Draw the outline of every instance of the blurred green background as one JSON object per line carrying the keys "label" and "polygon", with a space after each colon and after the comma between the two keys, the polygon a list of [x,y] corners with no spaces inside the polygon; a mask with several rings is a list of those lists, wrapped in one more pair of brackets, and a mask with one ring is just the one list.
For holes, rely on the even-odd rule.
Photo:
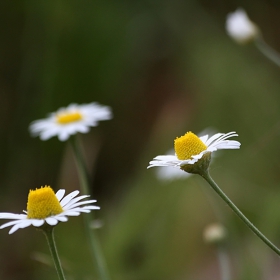
{"label": "blurred green background", "polygon": [[[70,147],[54,138],[44,142],[29,136],[28,127],[31,122],[73,102],[82,104],[96,101],[112,108],[114,116],[113,120],[101,122],[87,134],[81,136],[93,180],[92,194],[102,209],[94,213],[103,226],[97,230],[112,279],[119,280],[220,280],[216,247],[205,243],[203,237],[204,228],[214,222],[220,222],[228,229],[224,247],[229,257],[232,279],[239,280],[280,279],[279,258],[258,239],[229,209],[200,177],[194,176],[184,180],[160,181],[156,175],[156,168],[147,170],[147,165],[152,158],[172,148],[174,138],[190,130],[196,134],[208,127],[215,132],[238,131],[241,150],[219,152],[211,166],[211,174],[218,184],[263,233],[280,247],[280,164],[279,160],[280,120],[280,69],[265,58],[253,45],[239,46],[228,37],[224,28],[226,15],[242,5],[252,20],[258,24],[267,43],[280,51],[280,3],[275,0],[217,1],[196,0],[154,1],[70,0],[44,1],[25,0],[21,1],[1,1],[0,6],[1,31],[0,60],[1,147],[0,152],[1,184],[0,211],[19,213],[25,209],[28,191],[47,184],[56,189],[64,188],[69,192],[80,187]],[[0,279],[57,279],[44,236],[33,228],[26,228],[9,236],[7,228],[0,231]],[[85,280],[98,279],[91,261],[81,216],[58,225],[55,231],[58,249],[68,280]]]}

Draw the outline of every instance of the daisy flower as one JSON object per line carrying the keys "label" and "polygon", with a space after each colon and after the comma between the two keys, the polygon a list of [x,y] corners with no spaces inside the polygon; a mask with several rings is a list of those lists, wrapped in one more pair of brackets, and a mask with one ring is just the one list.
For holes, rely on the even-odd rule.
{"label": "daisy flower", "polygon": [[47,118],[34,121],[31,123],[29,128],[32,135],[35,136],[39,136],[41,140],[47,140],[52,137],[57,136],[60,141],[66,141],[70,136],[75,134],[79,132],[82,133],[87,133],[91,127],[97,126],[99,121],[112,119],[112,113],[110,107],[101,105],[95,102],[92,103],[79,105],[77,104],[71,104],[67,107],[58,109],[56,112],[50,113]]}
{"label": "daisy flower", "polygon": [[13,220],[0,226],[1,229],[12,226],[9,232],[10,235],[21,228],[25,228],[31,226],[40,227],[46,223],[51,226],[55,226],[59,222],[65,222],[68,220],[68,216],[78,216],[81,212],[88,213],[92,210],[100,209],[100,207],[92,205],[87,205],[96,202],[96,200],[88,200],[80,201],[90,196],[88,195],[77,196],[80,192],[77,190],[72,192],[64,197],[65,190],[61,189],[55,194],[51,187],[47,186],[34,190],[30,190],[28,197],[27,210],[22,212],[26,214],[0,213],[0,219],[6,219]]}
{"label": "daisy flower", "polygon": [[243,9],[239,8],[234,12],[227,15],[226,24],[226,30],[229,36],[233,38],[237,43],[244,44],[249,43],[249,42],[254,40],[259,34],[259,30],[257,26],[249,19],[246,13]]}
{"label": "daisy flower", "polygon": [[[191,173],[183,172],[182,171],[182,170],[175,167],[176,168],[165,168],[164,166],[156,169],[156,174],[158,179],[162,181],[169,181],[183,179],[189,178],[192,174]],[[205,129],[197,135],[199,136],[197,137],[208,134],[212,134],[214,133],[214,129],[210,127]],[[168,150],[165,155],[175,154],[174,153],[174,148]]]}
{"label": "daisy flower", "polygon": [[200,137],[191,132],[187,132],[184,136],[178,137],[174,140],[175,155],[161,155],[154,158],[154,160],[150,161],[148,168],[158,166],[169,166],[181,169],[188,172],[193,173],[198,173],[189,171],[184,167],[188,167],[198,165],[205,156],[209,159],[208,166],[210,162],[210,157],[208,157],[212,152],[223,149],[239,149],[241,144],[237,141],[227,139],[239,135],[234,132],[225,133],[217,133],[210,137],[207,135]]}

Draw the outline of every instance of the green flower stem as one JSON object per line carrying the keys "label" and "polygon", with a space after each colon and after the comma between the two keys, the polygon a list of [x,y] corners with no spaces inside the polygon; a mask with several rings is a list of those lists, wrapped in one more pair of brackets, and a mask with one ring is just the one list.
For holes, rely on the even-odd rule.
{"label": "green flower stem", "polygon": [[90,194],[90,188],[89,190],[90,180],[90,176],[87,170],[87,169],[83,155],[81,146],[78,140],[78,137],[74,136],[70,138],[70,140],[74,154],[78,171],[80,181],[81,185],[82,192],[85,196],[86,195]]}
{"label": "green flower stem", "polygon": [[216,192],[226,203],[235,213],[257,236],[275,252],[280,256],[280,249],[278,248],[259,231],[248,219],[235,205],[226,195],[219,187],[211,177],[207,169],[206,171],[202,171],[200,174],[210,185]]}
{"label": "green flower stem", "polygon": [[261,36],[258,36],[255,41],[256,46],[260,51],[261,53],[278,66],[280,67],[280,54],[277,52],[266,43]]}
{"label": "green flower stem", "polygon": [[[97,267],[99,276],[101,280],[110,280],[109,274],[107,268],[97,236],[93,228],[91,228],[91,225],[93,218],[92,212],[87,214],[83,215],[84,219],[86,233],[90,244],[90,249],[92,257]],[[86,165],[82,154],[81,147],[76,136],[73,136],[71,142],[75,157],[77,167],[83,195],[84,194],[89,194],[90,192],[89,187],[90,183],[90,177],[87,171]]]}
{"label": "green flower stem", "polygon": [[60,261],[57,251],[53,233],[54,231],[54,227],[52,226],[46,226],[42,228],[42,229],[47,239],[47,240],[54,263],[58,276],[58,277],[60,280],[64,280],[67,278],[65,278],[64,274]]}
{"label": "green flower stem", "polygon": [[218,249],[217,247],[218,253],[217,251],[218,257],[219,267],[221,278],[221,280],[230,280],[231,278],[229,263],[229,259],[227,254],[224,249],[225,248],[221,248],[221,245],[218,245]]}

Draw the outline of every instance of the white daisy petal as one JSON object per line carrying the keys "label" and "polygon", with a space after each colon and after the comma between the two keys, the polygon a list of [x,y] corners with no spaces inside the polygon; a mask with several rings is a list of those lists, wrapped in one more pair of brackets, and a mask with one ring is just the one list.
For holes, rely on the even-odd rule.
{"label": "white daisy petal", "polygon": [[81,214],[79,212],[75,211],[73,211],[72,209],[70,210],[65,211],[65,215],[70,216],[78,216]]}
{"label": "white daisy petal", "polygon": [[82,133],[87,133],[89,130],[89,128],[85,126],[80,126],[75,129],[77,130],[72,133],[73,135],[76,131]]}
{"label": "white daisy petal", "polygon": [[202,142],[205,143],[206,143],[207,139],[208,139],[208,135],[204,135],[204,136],[199,137]]}
{"label": "white daisy petal", "polygon": [[[220,135],[213,144],[222,142],[231,137],[237,136],[239,135],[234,132],[230,132],[230,133]],[[210,142],[209,145],[210,146],[211,146]],[[230,141],[232,141],[231,139]]]}
{"label": "white daisy petal", "polygon": [[97,206],[85,206],[83,207],[78,207],[68,210],[70,212],[79,212],[77,211],[82,212],[86,210],[94,210],[94,209],[98,210],[101,208]]}
{"label": "white daisy petal", "polygon": [[160,155],[162,156],[157,156],[153,159],[165,161],[171,161],[175,160],[174,161],[178,160],[176,156],[174,155]]}
{"label": "white daisy petal", "polygon": [[148,168],[155,166],[169,166],[173,165],[174,167],[180,164],[180,159],[179,161],[176,155],[159,155],[161,156],[156,156],[153,161],[150,161]]}
{"label": "white daisy petal", "polygon": [[30,219],[31,222],[33,226],[38,227],[42,226],[43,225],[45,221],[42,219]]}
{"label": "white daisy petal", "polygon": [[58,135],[58,139],[63,142],[67,140],[68,140],[68,139],[70,135],[68,132],[68,131],[63,130],[59,132]]}
{"label": "white daisy petal", "polygon": [[218,134],[215,134],[211,137],[205,142],[205,145],[208,146],[215,140],[222,136],[224,134],[220,133],[216,133]]}
{"label": "white daisy petal", "polygon": [[81,205],[87,204],[94,203],[97,201],[95,200],[87,200],[85,201],[79,202],[71,204],[70,203],[65,206],[64,208],[65,210],[69,210]]}
{"label": "white daisy petal", "polygon": [[19,228],[20,227],[14,226],[10,229],[9,234],[11,234],[18,230]]}
{"label": "white daisy petal", "polygon": [[63,197],[65,193],[65,189],[59,189],[61,190],[57,191],[56,196],[59,201],[61,201],[61,200]]}
{"label": "white daisy petal", "polygon": [[69,220],[68,219],[66,216],[56,216],[56,219],[61,222],[65,222]]}
{"label": "white daisy petal", "polygon": [[76,208],[76,211],[80,213],[88,213],[91,211],[89,209],[81,208]]}
{"label": "white daisy petal", "polygon": [[8,222],[1,225],[0,228],[1,229],[11,226],[17,224],[22,223],[22,220],[16,220],[14,221]]}
{"label": "white daisy petal", "polygon": [[212,152],[217,151],[217,147],[213,146],[209,147],[207,149],[208,152]]}
{"label": "white daisy petal", "polygon": [[22,219],[26,219],[27,215],[25,214],[21,214],[5,213],[0,213],[0,219],[18,219],[16,220]]}
{"label": "white daisy petal", "polygon": [[87,209],[94,210],[98,210],[101,208],[99,206],[95,206],[91,205],[92,206],[85,206],[81,208],[83,209]]}
{"label": "white daisy petal", "polygon": [[79,191],[77,190],[75,191],[74,191],[69,194],[63,198],[60,202],[61,206],[64,207],[69,201],[70,203],[70,200],[79,194]]}
{"label": "white daisy petal", "polygon": [[151,161],[149,162],[150,166],[147,167],[150,168],[150,167],[159,165],[160,166],[164,166],[169,165],[168,161],[154,160],[155,161]]}
{"label": "white daisy petal", "polygon": [[[63,208],[65,209],[65,210],[70,208],[71,206],[72,208],[72,205],[81,200],[85,198],[89,197],[89,195],[84,195],[74,198],[66,204],[65,204]],[[95,200],[94,202],[96,202]]]}
{"label": "white daisy petal", "polygon": [[52,217],[48,217],[45,219],[48,224],[53,226],[57,224],[58,222],[58,220],[56,218]]}
{"label": "white daisy petal", "polygon": [[11,234],[15,232],[17,230],[21,228],[25,228],[31,225],[31,222],[27,220],[23,221],[21,221],[13,225],[14,226],[10,229],[9,234]]}
{"label": "white daisy petal", "polygon": [[24,228],[29,226],[32,225],[32,220],[28,219],[27,219],[23,221],[20,222],[22,223],[18,223],[19,228]]}
{"label": "white daisy petal", "polygon": [[49,139],[58,134],[58,131],[59,130],[50,128],[46,130],[40,134],[40,139],[44,141]]}

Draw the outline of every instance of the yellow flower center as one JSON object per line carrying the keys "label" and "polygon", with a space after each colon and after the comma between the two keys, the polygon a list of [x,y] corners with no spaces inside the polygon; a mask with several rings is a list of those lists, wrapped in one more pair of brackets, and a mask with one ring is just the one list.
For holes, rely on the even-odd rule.
{"label": "yellow flower center", "polygon": [[82,119],[82,117],[81,113],[77,112],[72,112],[70,113],[61,113],[57,114],[56,119],[58,123],[63,124],[67,124],[69,123],[78,121]]}
{"label": "yellow flower center", "polygon": [[203,151],[207,149],[207,147],[195,134],[191,132],[187,132],[184,136],[178,137],[174,140],[174,146],[176,154],[179,160],[184,160],[191,159],[191,156],[199,154]]}
{"label": "yellow flower center", "polygon": [[43,219],[48,217],[51,216],[59,214],[63,212],[63,210],[54,192],[51,187],[47,186],[34,190],[30,190],[28,197],[27,208],[27,217],[30,219]]}

